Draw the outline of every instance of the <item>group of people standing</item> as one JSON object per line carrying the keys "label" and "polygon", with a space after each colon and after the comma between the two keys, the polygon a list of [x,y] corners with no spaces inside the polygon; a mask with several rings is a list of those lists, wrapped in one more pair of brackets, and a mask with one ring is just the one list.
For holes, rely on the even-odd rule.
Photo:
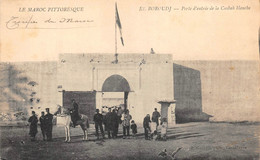
{"label": "group of people standing", "polygon": [[[49,112],[49,108],[46,108],[46,115],[44,111],[42,112],[41,113],[41,117],[39,118],[41,130],[43,138],[43,140],[52,141],[52,132],[53,122],[52,124],[53,119],[53,115]],[[38,118],[34,111],[32,111],[32,115],[29,119],[28,121],[30,124],[30,130],[29,134],[31,137],[31,141],[35,141],[35,138],[38,131],[37,127],[38,125]]]}
{"label": "group of people standing", "polygon": [[[128,138],[129,138],[130,134],[130,127],[132,131],[132,135],[135,136],[137,132],[137,126],[134,121],[134,120],[131,121],[132,117],[127,109],[123,111],[120,106],[118,109],[113,109],[112,113],[110,108],[108,109],[108,113],[103,116],[100,112],[99,114],[99,109],[96,109],[96,112],[93,119],[95,123],[95,125],[96,135],[99,140],[99,129],[103,138],[105,137],[105,133],[103,127],[103,123],[105,127],[105,131],[107,131],[108,138],[111,138],[111,134],[112,134],[112,138],[116,138],[118,133],[119,124],[122,124],[123,132],[123,139]],[[143,121],[143,126],[146,140],[150,139],[151,137],[148,133],[155,134],[157,133],[157,128],[159,125],[159,119],[161,115],[160,114],[157,110],[157,108],[156,107],[152,115],[152,119],[151,119],[149,114],[146,115]]]}
{"label": "group of people standing", "polygon": [[[120,107],[112,110],[112,112],[110,107],[105,115],[100,114],[97,108],[93,120],[95,124],[96,135],[99,140],[99,130],[100,130],[102,137],[105,138],[105,130],[107,133],[108,138],[117,138],[119,126],[122,125],[123,131],[123,139],[130,137],[130,129],[131,127],[133,137],[137,132],[137,126],[131,116],[128,109],[124,110]],[[146,140],[150,139],[152,134],[157,134],[157,128],[159,125],[159,119],[161,115],[157,110],[157,108],[155,108],[151,119],[149,114],[146,115],[143,121],[143,126]],[[52,137],[53,115],[49,113],[49,108],[46,108],[46,114],[43,112],[41,112],[41,117],[39,118],[41,130],[42,132],[43,140],[52,141]],[[30,132],[31,140],[34,141],[37,133],[38,118],[34,111],[32,111],[32,115],[28,121],[30,124]],[[71,114],[74,128],[76,126],[76,122],[80,119],[78,109],[78,104],[72,99],[73,112]],[[161,122],[162,128],[167,127],[167,119],[162,119]],[[103,130],[103,123],[105,128]],[[163,130],[160,132],[164,132]],[[166,130],[165,133],[166,135]]]}
{"label": "group of people standing", "polygon": [[[154,108],[154,111],[152,115],[152,121],[149,114],[146,115],[143,121],[143,126],[145,135],[145,139],[148,140],[152,138],[153,134],[157,134],[157,128],[159,125],[159,117],[161,116],[159,112],[158,113],[157,108]],[[150,132],[150,136],[149,134]]]}
{"label": "group of people standing", "polygon": [[135,135],[137,132],[137,127],[133,119],[132,121],[131,121],[132,117],[127,109],[124,111],[123,111],[120,106],[118,109],[113,109],[112,112],[110,107],[107,112],[106,115],[101,115],[103,114],[99,113],[99,109],[96,109],[96,112],[93,119],[95,123],[96,135],[99,140],[99,129],[103,138],[105,137],[105,133],[103,127],[103,123],[105,127],[105,131],[107,131],[108,138],[117,138],[118,133],[119,125],[122,124],[123,130],[123,139],[128,138],[129,138],[130,134],[130,127],[131,127],[133,135]]}

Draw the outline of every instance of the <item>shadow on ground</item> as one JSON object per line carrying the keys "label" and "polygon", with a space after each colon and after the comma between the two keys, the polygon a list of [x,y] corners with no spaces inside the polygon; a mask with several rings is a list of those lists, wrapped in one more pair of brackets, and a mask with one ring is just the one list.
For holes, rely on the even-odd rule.
{"label": "shadow on ground", "polygon": [[[194,123],[182,124],[169,127],[167,141],[162,141],[144,140],[143,128],[139,125],[137,137],[128,139],[122,139],[122,131],[120,126],[119,138],[113,139],[96,140],[93,125],[89,130],[89,141],[82,141],[83,134],[81,129],[76,127],[76,128],[71,129],[71,142],[65,144],[64,127],[54,126],[53,131],[54,140],[51,142],[42,141],[41,133],[38,133],[36,142],[31,142],[28,133],[29,127],[1,127],[1,147],[0,154],[2,159],[29,159],[27,160],[36,159],[119,159],[172,159],[170,154],[178,148],[183,148],[177,153],[175,158],[180,160],[193,159],[259,159],[259,154],[257,150],[259,145],[258,136],[259,125],[255,124],[247,125],[238,125],[223,123]],[[167,156],[163,158],[158,156],[158,153],[165,149],[167,150]]]}

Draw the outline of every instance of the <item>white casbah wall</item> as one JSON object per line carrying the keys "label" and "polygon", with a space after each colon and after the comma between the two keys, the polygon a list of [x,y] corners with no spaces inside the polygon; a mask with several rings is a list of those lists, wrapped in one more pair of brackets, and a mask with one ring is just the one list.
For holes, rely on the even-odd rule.
{"label": "white casbah wall", "polygon": [[260,61],[174,61],[174,63],[187,67],[191,68],[200,72],[201,85],[202,99],[202,108],[203,112],[213,116],[210,120],[217,121],[259,121],[260,109],[259,111],[260,101]]}
{"label": "white casbah wall", "polygon": [[128,108],[134,120],[141,123],[146,114],[151,114],[156,106],[160,111],[160,106],[156,101],[167,99],[173,99],[173,78],[172,59],[171,55],[159,54],[126,54],[118,55],[118,63],[113,63],[116,57],[112,54],[61,54],[58,64],[58,84],[62,85],[62,89],[68,91],[97,91],[96,104],[98,109],[103,105],[101,100],[102,96],[102,87],[105,80],[112,75],[119,75],[125,78],[129,84],[131,90],[128,97]]}

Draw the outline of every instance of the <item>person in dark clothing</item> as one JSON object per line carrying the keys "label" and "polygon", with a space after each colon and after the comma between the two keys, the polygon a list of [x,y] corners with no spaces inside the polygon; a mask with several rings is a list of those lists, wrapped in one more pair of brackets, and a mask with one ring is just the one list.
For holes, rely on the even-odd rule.
{"label": "person in dark clothing", "polygon": [[39,118],[40,122],[40,125],[43,138],[43,141],[45,141],[46,133],[46,124],[45,120],[46,122],[44,112],[41,112],[41,117]]}
{"label": "person in dark clothing", "polygon": [[113,122],[113,116],[111,111],[111,107],[110,109],[109,107],[108,112],[105,117],[106,121],[106,127],[108,135],[108,138],[111,138],[111,134],[110,134],[113,130],[114,125]]}
{"label": "person in dark clothing", "polygon": [[32,115],[29,119],[28,121],[30,124],[30,129],[29,134],[31,137],[31,141],[35,141],[35,137],[38,131],[37,132],[37,127],[38,119],[35,113],[35,111],[32,111]]}
{"label": "person in dark clothing", "polygon": [[150,116],[151,115],[147,114],[143,121],[143,126],[145,134],[145,139],[148,140],[149,138],[148,134],[150,131],[150,122],[151,124]]}
{"label": "person in dark clothing", "polygon": [[73,109],[72,110],[71,119],[73,123],[73,125],[74,129],[77,123],[77,121],[81,119],[79,114],[79,110],[78,112],[79,108],[78,105],[74,99],[72,99],[72,103]]}
{"label": "person in dark clothing", "polygon": [[45,117],[46,131],[47,141],[52,141],[52,132],[53,122],[52,124],[53,119],[53,115],[51,113],[50,115],[49,108],[46,108],[47,115],[46,113]]}
{"label": "person in dark clothing", "polygon": [[119,106],[117,110],[118,122],[120,125],[122,123],[121,116],[122,118],[123,111],[120,106]]}
{"label": "person in dark clothing", "polygon": [[106,114],[102,109],[101,113],[103,117],[104,131],[107,131],[107,123],[106,118]]}
{"label": "person in dark clothing", "polygon": [[119,126],[120,123],[121,125],[122,121],[121,119],[123,111],[120,106],[119,106],[116,111],[117,117],[117,123],[118,125],[116,127],[116,136],[118,134]]}
{"label": "person in dark clothing", "polygon": [[152,115],[152,122],[156,122],[157,126],[159,125],[159,121],[158,120],[160,116],[160,114],[157,110],[157,108],[154,108],[154,111]]}
{"label": "person in dark clothing", "polygon": [[94,116],[93,121],[94,119],[96,133],[97,139],[99,139],[99,135],[98,128],[100,128],[100,132],[101,132],[103,139],[104,137],[104,132],[102,122],[103,124],[103,115],[99,113],[99,109],[96,109],[96,114]]}
{"label": "person in dark clothing", "polygon": [[112,134],[112,138],[117,138],[118,129],[119,125],[118,121],[118,117],[115,109],[113,109],[112,114],[112,119],[111,117],[112,122],[112,126],[113,124],[112,129],[113,129]]}
{"label": "person in dark clothing", "polygon": [[133,117],[129,114],[129,110],[126,110],[124,114],[122,115],[122,119],[123,133],[123,139],[125,139],[127,135],[127,138],[131,138],[128,136],[130,136],[129,132],[130,126],[130,121],[132,118]]}
{"label": "person in dark clothing", "polygon": [[133,119],[131,122],[131,128],[133,136],[134,138],[137,132],[137,126],[134,121]]}

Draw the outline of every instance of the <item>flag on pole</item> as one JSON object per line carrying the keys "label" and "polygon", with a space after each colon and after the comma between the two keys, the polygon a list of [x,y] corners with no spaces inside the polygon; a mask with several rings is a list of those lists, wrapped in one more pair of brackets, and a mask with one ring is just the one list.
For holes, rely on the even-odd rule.
{"label": "flag on pole", "polygon": [[122,35],[122,26],[120,20],[118,11],[117,7],[117,3],[115,4],[116,14],[115,12],[116,16],[116,23],[119,29],[120,33],[120,37],[123,47],[124,45],[124,43]]}

